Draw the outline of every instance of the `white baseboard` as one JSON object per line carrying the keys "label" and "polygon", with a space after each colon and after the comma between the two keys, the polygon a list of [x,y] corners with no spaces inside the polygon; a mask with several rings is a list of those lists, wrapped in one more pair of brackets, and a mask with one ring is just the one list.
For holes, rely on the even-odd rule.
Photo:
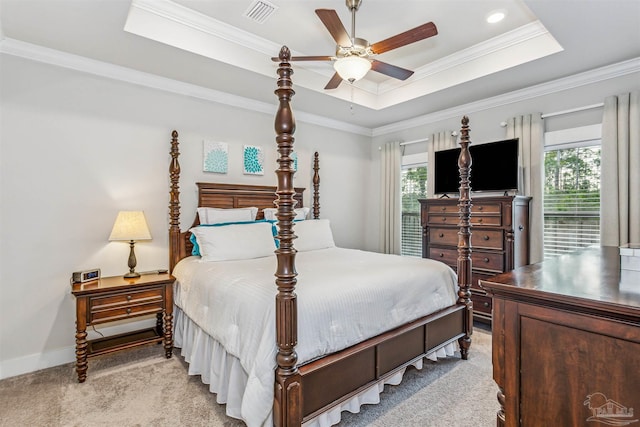
{"label": "white baseboard", "polygon": [[[0,361],[0,380],[44,369],[69,363],[76,362],[75,345],[62,348],[46,351],[8,360]],[[153,319],[146,319],[141,321],[115,325],[109,327],[99,328],[99,331],[106,336],[114,335],[131,331],[155,326],[156,322],[155,318]],[[90,329],[87,331],[90,339],[100,336]]]}

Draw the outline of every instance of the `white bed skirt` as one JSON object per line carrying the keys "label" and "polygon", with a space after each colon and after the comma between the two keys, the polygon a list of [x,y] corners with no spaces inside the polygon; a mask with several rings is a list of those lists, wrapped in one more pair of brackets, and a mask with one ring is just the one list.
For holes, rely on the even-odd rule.
{"label": "white bed skirt", "polygon": [[[242,399],[248,377],[238,359],[226,351],[221,344],[210,336],[196,324],[178,307],[174,305],[174,346],[181,349],[181,354],[189,365],[188,375],[200,375],[203,383],[209,385],[210,392],[216,394],[216,401],[221,404],[226,404],[226,414],[232,418],[243,419],[241,415]],[[367,404],[378,404],[385,384],[397,385],[401,383],[405,370],[403,369],[394,375],[377,383],[350,399],[303,424],[304,427],[329,427],[340,422],[342,411],[359,412],[362,405]],[[429,359],[435,361],[439,358],[453,356],[457,348],[457,340],[427,355]],[[264,422],[263,427],[273,427],[271,414]],[[418,369],[422,369],[423,361],[420,360],[413,365]]]}

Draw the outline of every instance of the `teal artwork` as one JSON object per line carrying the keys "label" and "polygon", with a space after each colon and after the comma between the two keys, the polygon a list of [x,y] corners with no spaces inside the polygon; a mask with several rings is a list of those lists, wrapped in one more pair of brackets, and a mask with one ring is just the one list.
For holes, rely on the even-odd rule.
{"label": "teal artwork", "polygon": [[293,171],[297,171],[298,169],[298,156],[297,152],[292,152],[290,156],[292,160],[292,167]]}
{"label": "teal artwork", "polygon": [[262,147],[245,145],[243,149],[244,174],[260,175],[264,175],[264,155]]}
{"label": "teal artwork", "polygon": [[220,173],[224,174],[228,172],[228,144],[223,142],[203,141],[203,156],[204,160],[203,165],[203,171],[207,172]]}

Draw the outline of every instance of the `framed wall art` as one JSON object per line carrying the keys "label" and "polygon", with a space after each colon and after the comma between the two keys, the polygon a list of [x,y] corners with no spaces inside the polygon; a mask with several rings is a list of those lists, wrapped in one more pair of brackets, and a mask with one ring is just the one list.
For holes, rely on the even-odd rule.
{"label": "framed wall art", "polygon": [[264,155],[263,148],[260,146],[244,145],[243,150],[243,162],[244,174],[257,175],[264,175]]}
{"label": "framed wall art", "polygon": [[209,172],[225,174],[228,172],[228,144],[224,142],[205,141],[203,143],[203,172]]}

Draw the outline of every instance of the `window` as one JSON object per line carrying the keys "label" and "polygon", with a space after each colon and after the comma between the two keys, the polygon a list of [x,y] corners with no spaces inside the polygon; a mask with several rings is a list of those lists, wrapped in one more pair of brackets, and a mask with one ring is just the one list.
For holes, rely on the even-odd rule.
{"label": "window", "polygon": [[[564,131],[550,132],[545,135],[545,152],[544,163],[545,171],[544,194],[544,257],[549,258],[571,252],[585,247],[600,244],[600,166],[601,154],[599,126]],[[579,137],[586,131],[598,139]]]}
{"label": "window", "polygon": [[422,154],[403,156],[403,163],[401,180],[402,192],[402,213],[401,236],[401,255],[422,257],[422,229],[420,225],[420,204],[418,200],[426,197],[427,168],[426,163],[426,153]]}

